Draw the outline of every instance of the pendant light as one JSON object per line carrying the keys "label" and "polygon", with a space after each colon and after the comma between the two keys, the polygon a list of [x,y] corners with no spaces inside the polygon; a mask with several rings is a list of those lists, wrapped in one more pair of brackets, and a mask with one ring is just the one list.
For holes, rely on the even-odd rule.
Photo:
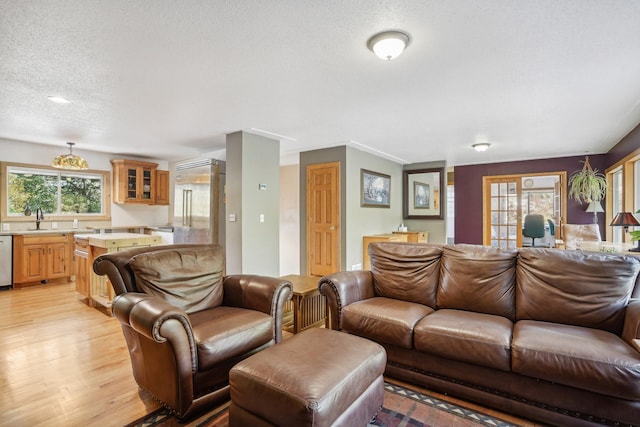
{"label": "pendant light", "polygon": [[72,153],[72,149],[75,143],[71,142],[67,142],[67,145],[69,145],[69,154],[64,154],[56,156],[52,162],[52,166],[58,168],[65,169],[80,170],[84,170],[88,169],[88,163],[83,157],[77,156]]}

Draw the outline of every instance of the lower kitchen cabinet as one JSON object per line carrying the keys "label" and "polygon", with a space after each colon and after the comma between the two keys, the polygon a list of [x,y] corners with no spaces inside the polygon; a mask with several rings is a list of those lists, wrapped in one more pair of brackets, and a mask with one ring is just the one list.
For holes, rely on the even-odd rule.
{"label": "lower kitchen cabinet", "polygon": [[72,234],[39,234],[37,235],[15,235],[13,240],[14,244],[14,287],[21,287],[25,284],[72,276]]}
{"label": "lower kitchen cabinet", "polygon": [[89,248],[88,237],[75,237],[74,262],[74,271],[76,279],[75,281],[76,291],[83,295],[90,300],[90,279],[89,275],[91,266],[89,260]]}

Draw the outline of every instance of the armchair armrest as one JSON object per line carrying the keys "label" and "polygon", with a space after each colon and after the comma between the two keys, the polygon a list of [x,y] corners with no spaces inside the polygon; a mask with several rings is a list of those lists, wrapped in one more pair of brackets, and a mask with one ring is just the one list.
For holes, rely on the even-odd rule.
{"label": "armchair armrest", "polygon": [[367,270],[361,270],[359,271],[348,271],[340,272],[325,276],[320,279],[319,286],[320,293],[326,297],[329,310],[329,327],[336,330],[340,329],[342,309],[348,305],[354,302],[374,297],[373,277],[371,272]]}
{"label": "armchair armrest", "polygon": [[640,299],[632,299],[629,303],[626,308],[625,318],[622,337],[626,342],[640,352]]}
{"label": "armchair armrest", "polygon": [[162,299],[153,295],[142,293],[128,292],[115,297],[112,304],[112,311],[115,317],[123,324],[131,328],[136,332],[158,343],[171,342],[174,348],[184,348],[188,346],[190,353],[191,365],[190,370],[195,373],[197,369],[197,351],[190,321],[187,314],[183,311],[169,304]]}
{"label": "armchair armrest", "polygon": [[272,277],[253,275],[245,275],[242,274],[226,276],[223,280],[224,294],[223,301],[223,305],[251,309],[263,312],[273,317],[275,321],[275,343],[282,341],[282,322],[285,302],[291,299],[293,294],[293,286],[291,282],[283,279]]}

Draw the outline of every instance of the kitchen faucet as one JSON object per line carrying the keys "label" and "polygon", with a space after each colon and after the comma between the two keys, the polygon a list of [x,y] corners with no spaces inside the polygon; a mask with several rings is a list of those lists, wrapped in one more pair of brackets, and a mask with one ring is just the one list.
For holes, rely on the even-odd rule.
{"label": "kitchen faucet", "polygon": [[36,210],[36,230],[40,230],[40,223],[43,219],[44,221],[44,215],[42,210],[39,206]]}

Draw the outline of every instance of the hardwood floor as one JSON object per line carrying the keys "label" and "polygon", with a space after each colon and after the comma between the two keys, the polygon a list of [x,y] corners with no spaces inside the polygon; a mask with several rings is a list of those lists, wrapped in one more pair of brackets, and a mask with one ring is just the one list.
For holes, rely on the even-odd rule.
{"label": "hardwood floor", "polygon": [[[139,389],[133,378],[128,352],[118,321],[104,312],[87,305],[72,283],[62,283],[0,292],[0,426],[22,427],[51,426],[123,426],[149,413],[160,406],[149,394]],[[442,396],[446,400],[472,407],[522,426],[537,426],[521,419]],[[290,333],[285,332],[284,337],[290,337]]]}
{"label": "hardwood floor", "polygon": [[0,426],[122,426],[160,406],[147,392],[140,391],[133,378],[127,349],[118,321],[96,309],[89,307],[75,290],[73,284],[67,283],[4,291],[0,292]]}

